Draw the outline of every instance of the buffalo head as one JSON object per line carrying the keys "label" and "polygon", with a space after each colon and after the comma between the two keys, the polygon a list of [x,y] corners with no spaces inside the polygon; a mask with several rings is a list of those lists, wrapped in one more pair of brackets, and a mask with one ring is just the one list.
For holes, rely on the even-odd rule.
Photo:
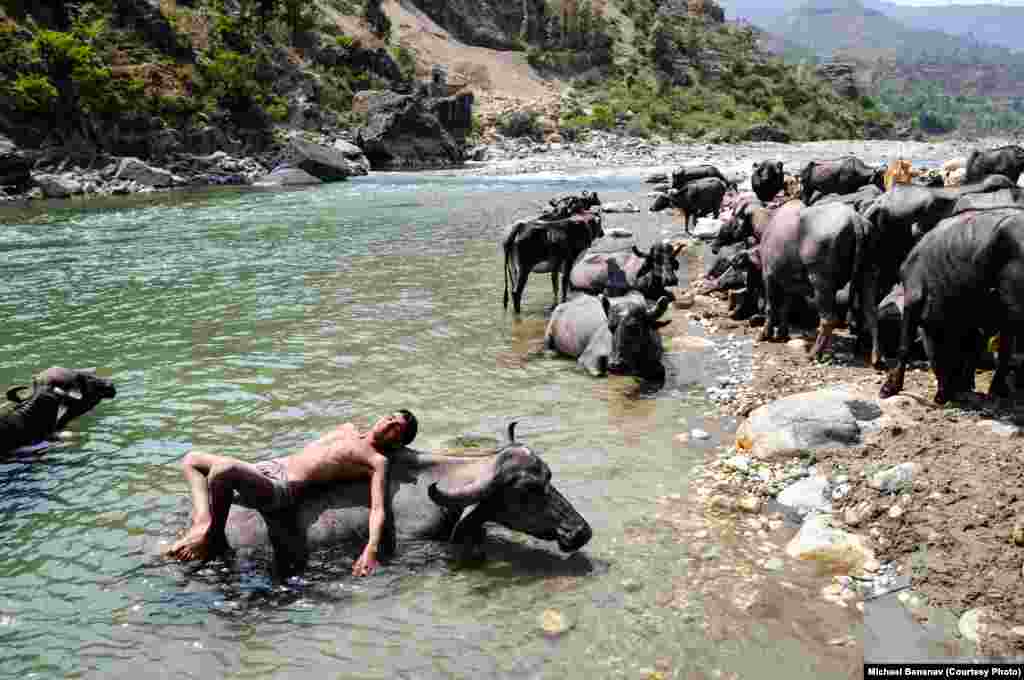
{"label": "buffalo head", "polygon": [[634,245],[632,250],[634,255],[643,261],[636,274],[635,288],[643,293],[645,297],[656,298],[665,295],[673,296],[665,289],[679,285],[677,273],[679,266],[677,255],[678,249],[668,242],[659,242],[652,245],[648,253],[643,253]]}
{"label": "buffalo head", "polygon": [[[102,399],[115,397],[116,390],[112,381],[96,376],[93,369],[74,370],[61,367],[50,367],[33,378],[33,394],[42,391],[49,391],[62,397],[60,412],[54,429],[58,430],[66,426],[69,422],[94,408]],[[24,400],[19,393],[28,386],[17,386],[9,389],[6,394],[8,400],[21,404]]]}
{"label": "buffalo head", "polygon": [[601,295],[601,301],[607,317],[608,328],[612,336],[612,345],[608,363],[608,373],[615,374],[636,375],[646,378],[662,378],[666,372],[662,363],[663,345],[657,330],[671,322],[657,320],[666,310],[670,301],[669,296],[663,296],[653,305],[648,305],[642,295],[636,293],[613,300]]}
{"label": "buffalo head", "polygon": [[484,522],[493,521],[512,530],[522,532],[539,539],[556,541],[563,552],[571,552],[579,549],[591,539],[592,531],[588,523],[551,484],[551,471],[532,449],[514,438],[515,421],[508,425],[507,442],[500,447],[487,471],[470,482],[451,488],[443,482],[430,484],[428,495],[438,505],[458,509],[476,505],[474,509],[459,521],[451,540],[462,545],[482,540]]}

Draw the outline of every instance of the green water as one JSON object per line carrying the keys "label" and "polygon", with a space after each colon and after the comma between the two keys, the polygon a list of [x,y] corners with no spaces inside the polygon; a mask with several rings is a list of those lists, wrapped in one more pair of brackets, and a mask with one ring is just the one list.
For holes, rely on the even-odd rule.
{"label": "green water", "polygon": [[[96,203],[52,203],[0,213],[0,386],[24,382],[47,365],[94,367],[117,383],[118,397],[75,422],[65,446],[0,462],[0,667],[6,677],[191,677],[474,678],[733,677],[815,678],[860,673],[855,650],[826,645],[827,636],[856,626],[857,613],[818,607],[816,589],[828,581],[795,570],[790,590],[764,587],[758,607],[735,607],[726,593],[757,572],[750,535],[703,517],[688,500],[691,469],[724,434],[701,387],[723,371],[713,352],[668,355],[669,379],[658,391],[643,391],[631,378],[591,379],[567,361],[538,356],[551,291],[546,275],[530,278],[521,318],[501,309],[502,269],[498,244],[503,227],[563,191],[596,189],[604,200],[643,199],[640,177],[480,177],[428,173],[371,177],[305,191],[178,194]],[[461,569],[431,546],[400,546],[401,555],[369,580],[349,576],[353,555],[319,555],[301,579],[276,584],[263,565],[214,565],[195,573],[153,558],[182,525],[186,489],[176,462],[192,447],[254,460],[290,452],[342,420],[365,426],[398,407],[411,408],[421,420],[418,448],[436,448],[463,434],[498,436],[513,418],[520,438],[540,451],[553,470],[555,483],[592,525],[595,539],[571,558],[540,541],[495,530],[484,566]],[[643,244],[677,228],[666,215],[609,216],[605,225],[635,229]],[[543,635],[537,618],[547,609],[557,609],[573,624],[555,638]],[[714,434],[712,441],[684,447],[672,435],[697,426]]]}

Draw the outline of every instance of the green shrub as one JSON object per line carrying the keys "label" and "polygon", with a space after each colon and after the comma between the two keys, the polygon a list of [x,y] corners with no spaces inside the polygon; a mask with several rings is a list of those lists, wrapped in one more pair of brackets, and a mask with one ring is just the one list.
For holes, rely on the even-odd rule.
{"label": "green shrub", "polygon": [[503,115],[498,121],[496,127],[501,134],[510,137],[527,137],[538,140],[542,138],[543,134],[536,112],[526,111],[518,111]]}
{"label": "green shrub", "polygon": [[43,112],[50,111],[58,96],[58,91],[47,76],[35,74],[20,74],[11,87],[11,93],[18,109],[25,112]]}

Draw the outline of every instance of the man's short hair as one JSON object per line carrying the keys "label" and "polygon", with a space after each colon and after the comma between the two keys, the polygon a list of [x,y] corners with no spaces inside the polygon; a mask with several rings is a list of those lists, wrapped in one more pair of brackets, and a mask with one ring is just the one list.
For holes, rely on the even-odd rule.
{"label": "man's short hair", "polygon": [[403,415],[405,422],[403,429],[402,445],[406,446],[412,442],[417,435],[418,427],[418,421],[411,411],[404,409],[400,409],[397,413]]}

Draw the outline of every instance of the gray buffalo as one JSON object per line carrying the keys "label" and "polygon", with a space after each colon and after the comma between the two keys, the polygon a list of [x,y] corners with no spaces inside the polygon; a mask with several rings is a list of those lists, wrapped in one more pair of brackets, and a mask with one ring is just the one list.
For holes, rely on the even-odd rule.
{"label": "gray buffalo", "polygon": [[840,194],[849,194],[868,184],[873,184],[884,192],[884,167],[872,168],[856,157],[851,156],[837,159],[810,161],[801,171],[801,199],[809,206],[816,191],[824,195],[833,193]]}
{"label": "gray buffalo", "polygon": [[852,304],[856,305],[858,300],[872,301],[863,305],[864,329],[872,336],[872,365],[882,367],[877,335],[876,279],[868,274],[864,265],[873,255],[870,223],[849,206],[839,203],[808,207],[792,200],[777,211],[758,248],[761,259],[767,319],[759,339],[764,340],[787,338],[791,302],[795,296],[811,295],[820,320],[816,340],[811,351],[812,359],[817,357],[830,346],[832,332],[841,322],[836,304],[836,293],[850,282]]}
{"label": "gray buffalo", "polygon": [[967,160],[963,182],[971,183],[980,181],[989,175],[997,174],[1007,176],[1015,185],[1024,169],[1024,149],[1017,145],[1010,145],[983,151],[974,150]]}
{"label": "gray buffalo", "polygon": [[[587,522],[552,484],[550,468],[530,446],[515,440],[514,422],[508,426],[507,441],[490,454],[479,456],[450,456],[403,449],[390,456],[388,502],[395,538],[450,541],[466,552],[476,550],[485,538],[483,525],[488,521],[542,540],[556,541],[562,552],[576,551],[590,540],[593,532]],[[363,545],[369,520],[369,486],[364,482],[341,482],[326,486],[318,492],[306,495],[294,513],[262,513],[236,503],[232,505],[226,527],[226,537],[231,548],[242,553],[262,553],[272,546],[278,567],[291,573],[303,567],[311,551],[345,545]]]}
{"label": "gray buffalo", "polygon": [[657,330],[671,322],[657,320],[666,310],[670,301],[668,297],[662,297],[653,305],[649,305],[641,294],[633,292],[625,296],[614,298],[599,296],[581,295],[561,304],[554,310],[546,328],[543,346],[546,350],[577,358],[578,365],[596,377],[608,373],[634,375],[650,379],[662,379],[666,370],[662,364],[663,350],[661,338]]}
{"label": "gray buffalo", "polygon": [[594,294],[605,293],[610,296],[620,296],[634,289],[649,299],[657,299],[663,296],[675,297],[667,288],[678,285],[677,271],[679,266],[678,255],[684,246],[680,243],[677,247],[663,241],[652,245],[646,254],[633,245],[631,249],[612,253],[587,252],[573,265],[570,275],[570,285],[574,289]]}
{"label": "gray buffalo", "polygon": [[[934,400],[941,405],[962,392],[973,391],[975,363],[984,334],[998,331],[1003,339],[1016,338],[1024,328],[1024,210],[1015,208],[963,212],[944,220],[915,245],[899,271],[905,293],[899,356],[880,392],[882,398],[894,395],[903,389],[906,362],[913,334],[920,326],[926,351],[938,384]],[[990,396],[1008,395],[1007,377],[1014,342],[1010,341],[999,353],[997,369],[991,381]]]}
{"label": "gray buffalo", "polygon": [[734,204],[732,218],[724,222],[712,241],[711,248],[712,253],[716,253],[723,247],[734,244],[742,244],[746,246],[755,245],[759,242],[765,228],[769,222],[774,209],[766,208],[758,197],[752,194],[741,194]]}
{"label": "gray buffalo", "polygon": [[753,191],[761,201],[767,202],[774,198],[784,187],[784,173],[782,161],[763,161],[753,163],[751,181]]}
{"label": "gray buffalo", "polygon": [[16,386],[9,389],[6,394],[8,400],[15,404],[13,409],[0,412],[0,453],[9,452],[21,447],[41,442],[53,433],[65,427],[74,419],[94,408],[101,400],[115,397],[116,389],[110,380],[97,377],[91,370],[75,370],[59,367],[50,367],[33,378],[31,395],[25,399],[21,394],[29,386]]}
{"label": "gray buffalo", "polygon": [[951,211],[951,216],[970,210],[983,210],[1005,208],[1024,208],[1024,189],[1015,186],[982,193],[973,193],[962,196]]}
{"label": "gray buffalo", "polygon": [[562,272],[561,291],[561,301],[567,298],[570,270],[577,257],[586,250],[595,239],[604,235],[600,213],[580,212],[561,219],[545,220],[519,220],[509,227],[503,239],[505,274],[505,289],[502,307],[508,307],[510,281],[512,285],[511,295],[515,312],[521,312],[521,301],[528,276],[531,272],[550,272],[555,305],[559,302],[558,287],[558,275]]}

